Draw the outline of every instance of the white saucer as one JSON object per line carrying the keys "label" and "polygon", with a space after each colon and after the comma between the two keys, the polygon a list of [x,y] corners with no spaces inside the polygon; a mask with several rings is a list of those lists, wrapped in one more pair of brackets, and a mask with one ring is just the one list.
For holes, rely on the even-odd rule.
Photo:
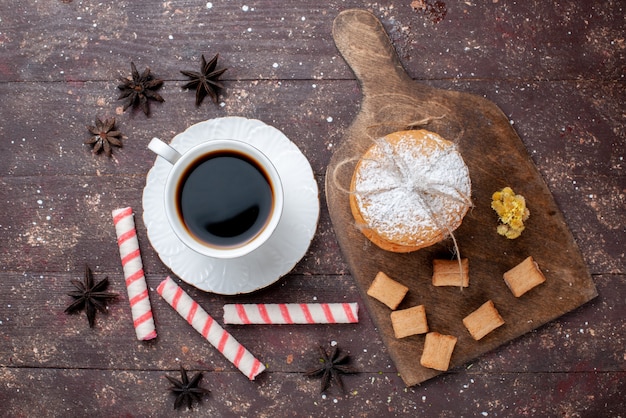
{"label": "white saucer", "polygon": [[213,139],[237,139],[251,144],[267,155],[274,164],[281,177],[285,199],[282,217],[274,233],[264,245],[244,257],[233,259],[217,259],[201,255],[182,244],[169,225],[165,213],[163,194],[165,184],[171,165],[160,157],[156,158],[155,164],[148,174],[143,194],[143,218],[150,242],[165,265],[184,281],[202,290],[227,295],[251,292],[270,285],[289,272],[305,254],[315,233],[319,216],[319,203],[318,188],[309,162],[299,149],[281,131],[258,120],[235,117],[226,117],[199,122],[173,138],[170,145],[178,151],[183,152],[199,143]]}

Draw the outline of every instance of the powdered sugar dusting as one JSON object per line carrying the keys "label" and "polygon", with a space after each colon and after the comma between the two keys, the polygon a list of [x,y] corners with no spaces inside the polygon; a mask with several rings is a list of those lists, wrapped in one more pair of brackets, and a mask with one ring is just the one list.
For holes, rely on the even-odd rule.
{"label": "powdered sugar dusting", "polygon": [[377,140],[375,145],[367,152],[358,169],[355,179],[355,196],[363,218],[369,227],[377,231],[380,236],[387,240],[413,246],[423,243],[422,235],[429,230],[437,230],[443,236],[448,234],[447,225],[450,231],[457,229],[470,205],[471,184],[467,167],[453,143],[431,132],[424,131],[429,141],[421,141],[408,134],[401,136],[396,143],[391,143],[383,139]]}

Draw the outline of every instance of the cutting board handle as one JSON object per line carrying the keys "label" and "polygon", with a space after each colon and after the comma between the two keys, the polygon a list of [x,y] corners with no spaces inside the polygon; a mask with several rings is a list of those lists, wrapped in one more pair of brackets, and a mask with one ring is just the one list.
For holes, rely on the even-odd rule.
{"label": "cutting board handle", "polygon": [[340,52],[362,85],[364,96],[393,92],[394,88],[411,80],[403,67],[391,42],[384,28],[378,19],[371,13],[365,10],[351,9],[342,12],[334,19],[332,32],[335,43]]}

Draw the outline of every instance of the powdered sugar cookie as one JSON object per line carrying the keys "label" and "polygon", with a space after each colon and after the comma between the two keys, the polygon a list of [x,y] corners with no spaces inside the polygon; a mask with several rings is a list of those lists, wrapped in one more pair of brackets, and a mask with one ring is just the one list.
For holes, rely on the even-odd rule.
{"label": "powdered sugar cookie", "polygon": [[375,141],[358,162],[353,175],[350,188],[350,204],[352,213],[363,234],[375,244],[386,250],[396,252],[408,252],[432,245],[442,240],[458,228],[471,205],[471,183],[467,166],[453,143],[426,129],[395,132]]}

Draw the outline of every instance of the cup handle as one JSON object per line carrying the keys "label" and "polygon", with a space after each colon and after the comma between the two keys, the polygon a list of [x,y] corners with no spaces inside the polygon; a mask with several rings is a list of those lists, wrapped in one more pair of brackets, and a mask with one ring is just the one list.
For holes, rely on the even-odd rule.
{"label": "cup handle", "polygon": [[181,154],[169,145],[157,138],[153,138],[149,144],[148,148],[163,158],[171,164],[174,165],[181,156]]}

